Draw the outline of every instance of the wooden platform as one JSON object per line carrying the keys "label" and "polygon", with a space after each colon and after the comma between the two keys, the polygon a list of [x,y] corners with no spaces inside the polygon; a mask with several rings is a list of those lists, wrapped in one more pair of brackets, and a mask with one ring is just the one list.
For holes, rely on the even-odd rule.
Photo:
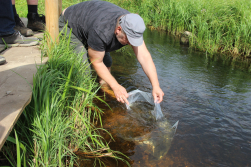
{"label": "wooden platform", "polygon": [[[41,53],[38,46],[32,46],[30,47],[13,47],[6,50],[0,53],[0,54],[6,58],[6,64],[0,66],[0,149],[1,149],[6,140],[24,109],[29,103],[31,99],[32,91],[33,75],[35,75],[37,71],[36,66],[46,62],[48,58],[43,58],[41,61]],[[34,36],[41,36],[44,34],[41,33]]]}

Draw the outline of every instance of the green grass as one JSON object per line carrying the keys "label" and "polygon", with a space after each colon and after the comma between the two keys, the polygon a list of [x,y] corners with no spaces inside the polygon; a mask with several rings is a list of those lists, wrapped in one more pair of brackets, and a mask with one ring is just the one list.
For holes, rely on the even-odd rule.
{"label": "green grass", "polygon": [[[27,17],[28,9],[26,0],[16,0],[15,4],[17,12],[18,13],[20,17]],[[64,9],[70,6],[83,1],[84,0],[62,0],[62,9]],[[38,13],[41,14],[45,14],[45,1],[38,1]]]}
{"label": "green grass", "polygon": [[[213,54],[216,53],[222,53],[232,55],[233,57],[244,56],[251,56],[251,1],[249,0],[213,0],[211,1],[203,0],[132,0],[107,0],[133,13],[137,13],[142,16],[146,24],[151,28],[165,30],[175,35],[179,35],[185,31],[190,31],[195,35],[189,44],[191,48]],[[23,17],[25,17],[27,13],[27,5],[26,1],[22,0],[16,2],[17,12]],[[68,0],[63,2],[62,8],[63,9],[74,4],[81,2],[81,0]],[[39,13],[45,14],[44,5],[44,1],[39,1],[38,9]]]}
{"label": "green grass", "polygon": [[200,1],[196,0],[109,0],[109,1],[122,7],[134,13],[137,13],[142,16],[145,22],[150,27],[165,30],[175,35],[179,35],[185,31],[191,31],[195,36],[192,43],[190,43],[190,47],[196,49],[210,53],[223,53],[230,54],[233,56],[250,56],[251,50],[251,31],[249,31],[251,27],[251,1],[247,0],[215,0],[211,1],[201,0]]}
{"label": "green grass", "polygon": [[101,118],[102,110],[97,107],[94,103],[94,98],[105,103],[101,98],[96,95],[99,88],[99,84],[95,80],[90,71],[86,62],[82,62],[82,53],[77,54],[73,51],[68,38],[63,36],[58,44],[47,43],[45,39],[41,46],[42,54],[49,57],[47,64],[38,67],[37,72],[33,79],[32,98],[31,102],[25,109],[14,128],[16,133],[12,132],[4,146],[2,151],[10,161],[10,165],[15,166],[21,166],[21,163],[28,166],[73,166],[79,163],[80,157],[75,155],[76,151],[83,153],[85,156],[84,160],[95,159],[94,163],[105,166],[100,158],[105,157],[109,157],[123,161],[128,164],[125,160],[126,156],[110,149],[107,142],[100,136],[100,131],[107,133],[103,128],[96,129],[95,124],[102,122]]}

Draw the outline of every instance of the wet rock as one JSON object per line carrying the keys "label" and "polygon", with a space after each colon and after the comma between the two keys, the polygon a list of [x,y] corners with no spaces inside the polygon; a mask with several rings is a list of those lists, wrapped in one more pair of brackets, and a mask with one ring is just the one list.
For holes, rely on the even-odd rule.
{"label": "wet rock", "polygon": [[187,31],[185,31],[185,32],[181,34],[180,43],[181,44],[190,46],[189,45],[189,40],[193,35],[191,32]]}

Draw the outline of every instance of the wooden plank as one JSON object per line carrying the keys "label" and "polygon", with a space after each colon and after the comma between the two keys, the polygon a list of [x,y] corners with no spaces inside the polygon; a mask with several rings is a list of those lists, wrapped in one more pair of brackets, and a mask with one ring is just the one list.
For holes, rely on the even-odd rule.
{"label": "wooden plank", "polygon": [[36,66],[46,62],[48,58],[43,58],[43,61],[41,63],[41,52],[37,46],[33,46],[31,47],[13,47],[8,49],[1,54],[6,58],[7,63],[0,66],[0,127],[0,149],[1,149],[6,140],[13,128],[16,122],[19,118],[24,109],[29,103],[31,99],[32,92],[33,76],[36,74],[37,70]]}
{"label": "wooden plank", "polygon": [[[1,54],[6,58],[7,64],[0,66],[0,130],[0,151],[2,147],[24,109],[30,102],[32,93],[31,86],[32,88],[33,76],[37,71],[36,66],[47,61],[48,58],[44,58],[41,63],[41,54],[39,49],[36,46],[32,47],[16,47],[10,48]],[[58,18],[62,11],[62,0],[45,0],[46,26],[47,30],[50,35],[52,42],[58,42],[59,29],[58,24]]]}

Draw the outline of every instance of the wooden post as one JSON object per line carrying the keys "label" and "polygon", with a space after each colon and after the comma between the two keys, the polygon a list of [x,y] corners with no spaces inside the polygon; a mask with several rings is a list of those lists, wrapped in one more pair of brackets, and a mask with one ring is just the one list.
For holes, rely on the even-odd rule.
{"label": "wooden post", "polygon": [[52,41],[49,40],[48,42],[58,42],[59,28],[58,24],[59,12],[59,5],[58,1],[60,0],[45,0],[45,4],[46,22],[46,28],[49,33],[50,36]]}
{"label": "wooden post", "polygon": [[58,10],[59,14],[58,12],[59,15],[59,17],[62,12],[62,0],[58,0]]}

